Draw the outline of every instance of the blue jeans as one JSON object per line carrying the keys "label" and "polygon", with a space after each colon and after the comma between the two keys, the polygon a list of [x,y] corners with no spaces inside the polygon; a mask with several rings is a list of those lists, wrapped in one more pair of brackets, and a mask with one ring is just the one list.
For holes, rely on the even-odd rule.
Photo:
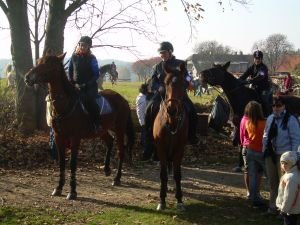
{"label": "blue jeans", "polygon": [[257,177],[259,173],[261,173],[262,170],[265,171],[265,167],[263,153],[261,152],[257,152],[248,148],[247,151],[248,172],[249,180],[249,184],[250,198],[253,204],[262,202],[258,195],[257,184]]}

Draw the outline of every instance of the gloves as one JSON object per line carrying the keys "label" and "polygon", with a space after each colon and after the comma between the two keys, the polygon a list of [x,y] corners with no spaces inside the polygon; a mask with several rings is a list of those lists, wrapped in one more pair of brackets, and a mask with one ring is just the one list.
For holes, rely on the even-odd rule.
{"label": "gloves", "polygon": [[78,89],[82,89],[86,87],[87,86],[86,83],[81,84],[75,83],[75,87]]}
{"label": "gloves", "polygon": [[242,85],[246,85],[250,84],[250,81],[248,80],[240,80],[240,81]]}

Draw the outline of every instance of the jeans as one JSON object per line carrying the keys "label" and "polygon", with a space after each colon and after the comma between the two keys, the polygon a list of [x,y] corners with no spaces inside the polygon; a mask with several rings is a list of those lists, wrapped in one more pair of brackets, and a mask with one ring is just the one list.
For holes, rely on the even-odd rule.
{"label": "jeans", "polygon": [[282,173],[280,167],[280,159],[281,155],[276,155],[277,158],[276,163],[277,161],[276,166],[273,162],[272,158],[269,156],[268,155],[265,159],[266,170],[269,184],[270,188],[270,194],[269,207],[272,209],[276,209],[276,200],[278,193],[278,188],[280,179],[282,175]]}
{"label": "jeans", "polygon": [[258,197],[257,182],[257,177],[258,175],[262,170],[265,171],[264,157],[262,152],[258,152],[250,149],[248,147],[247,152],[248,174],[249,178],[249,184],[250,198],[253,204],[261,202],[259,195]]}

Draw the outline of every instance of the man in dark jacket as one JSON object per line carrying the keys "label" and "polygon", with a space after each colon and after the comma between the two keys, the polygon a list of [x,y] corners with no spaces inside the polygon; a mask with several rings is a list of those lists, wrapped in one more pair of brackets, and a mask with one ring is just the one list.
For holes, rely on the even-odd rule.
{"label": "man in dark jacket", "polygon": [[263,63],[263,54],[261,51],[258,50],[253,53],[254,60],[254,63],[246,70],[244,74],[241,75],[239,79],[245,82],[248,77],[247,83],[251,84],[254,89],[255,89],[261,100],[262,105],[265,116],[267,116],[271,113],[272,109],[271,104],[272,106],[272,94],[271,85],[269,79],[268,70],[267,66]]}
{"label": "man in dark jacket", "polygon": [[95,125],[95,131],[99,130],[100,126],[100,111],[96,99],[98,95],[98,91],[97,80],[99,77],[99,72],[98,63],[96,57],[92,54],[90,49],[92,45],[92,39],[87,36],[82,36],[78,43],[78,46],[72,56],[70,60],[69,67],[69,80],[78,88],[82,100],[84,105],[91,116]]}
{"label": "man in dark jacket", "polygon": [[[161,101],[165,96],[165,92],[164,79],[166,75],[164,71],[163,64],[165,63],[172,67],[176,68],[183,63],[186,63],[182,60],[176,59],[173,53],[174,49],[172,44],[169,42],[161,42],[158,51],[162,60],[162,61],[155,66],[152,75],[150,85],[151,90],[154,94],[147,107],[146,114],[146,129],[152,131],[154,119],[158,111],[159,105]],[[189,140],[190,144],[198,144],[198,139],[196,135],[197,123],[197,116],[195,108],[193,102],[189,98],[187,94],[186,94],[183,100],[186,107],[189,113]],[[185,76],[188,77],[188,71],[186,70]],[[185,86],[188,87],[188,83],[186,80]],[[154,107],[157,110],[151,111]]]}

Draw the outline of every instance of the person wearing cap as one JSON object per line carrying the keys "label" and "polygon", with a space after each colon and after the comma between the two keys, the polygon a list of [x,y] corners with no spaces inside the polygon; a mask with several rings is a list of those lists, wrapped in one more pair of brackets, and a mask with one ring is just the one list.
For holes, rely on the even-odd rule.
{"label": "person wearing cap", "polygon": [[280,178],[282,175],[280,168],[280,159],[281,155],[288,151],[292,151],[297,152],[298,147],[300,144],[300,129],[298,119],[293,115],[289,113],[286,109],[284,100],[278,96],[274,96],[272,105],[273,113],[268,116],[265,127],[263,137],[263,150],[265,158],[265,164],[270,188],[269,213],[273,214],[277,214],[276,203],[276,199],[278,192],[278,187]]}
{"label": "person wearing cap", "polygon": [[[150,89],[154,94],[153,98],[150,101],[147,107],[146,114],[146,118],[150,117],[151,112],[149,112],[153,105],[159,106],[161,99],[164,98],[165,92],[164,82],[165,74],[163,65],[166,63],[170,66],[174,68],[178,67],[183,63],[185,63],[185,61],[176,58],[173,54],[174,50],[173,46],[170,42],[164,41],[166,42],[161,42],[159,46],[158,51],[162,60],[162,61],[155,65],[152,73],[150,85]],[[197,125],[197,114],[193,102],[189,98],[187,94],[183,100],[185,105],[189,112],[189,130],[188,135],[190,144],[198,144],[198,139],[196,135]],[[146,130],[152,129],[153,121],[149,122],[150,124],[146,120]],[[188,78],[188,73],[187,68],[185,72],[185,77]],[[188,82],[186,79],[185,87],[188,88]]]}
{"label": "person wearing cap", "polygon": [[278,189],[278,195],[276,201],[276,205],[280,213],[283,217],[284,221],[284,225],[297,225],[297,218],[300,213],[300,172],[296,164],[297,162],[297,153],[294,151],[289,151],[282,154],[280,158],[280,162],[281,168],[285,173],[282,177]]}
{"label": "person wearing cap", "polygon": [[79,90],[80,96],[86,109],[91,116],[93,120],[96,132],[100,127],[100,111],[96,99],[98,96],[98,91],[97,80],[99,77],[99,70],[98,63],[96,57],[92,54],[90,49],[92,46],[92,39],[87,36],[82,36],[79,41],[77,47],[70,60],[69,65],[68,73],[70,82],[75,85],[75,87]]}
{"label": "person wearing cap", "polygon": [[272,93],[271,89],[271,85],[269,81],[268,69],[267,67],[263,62],[263,53],[258,50],[253,53],[254,62],[238,79],[242,81],[252,85],[253,88],[255,89],[261,100],[262,105],[265,117],[266,116],[268,116],[271,112]]}

